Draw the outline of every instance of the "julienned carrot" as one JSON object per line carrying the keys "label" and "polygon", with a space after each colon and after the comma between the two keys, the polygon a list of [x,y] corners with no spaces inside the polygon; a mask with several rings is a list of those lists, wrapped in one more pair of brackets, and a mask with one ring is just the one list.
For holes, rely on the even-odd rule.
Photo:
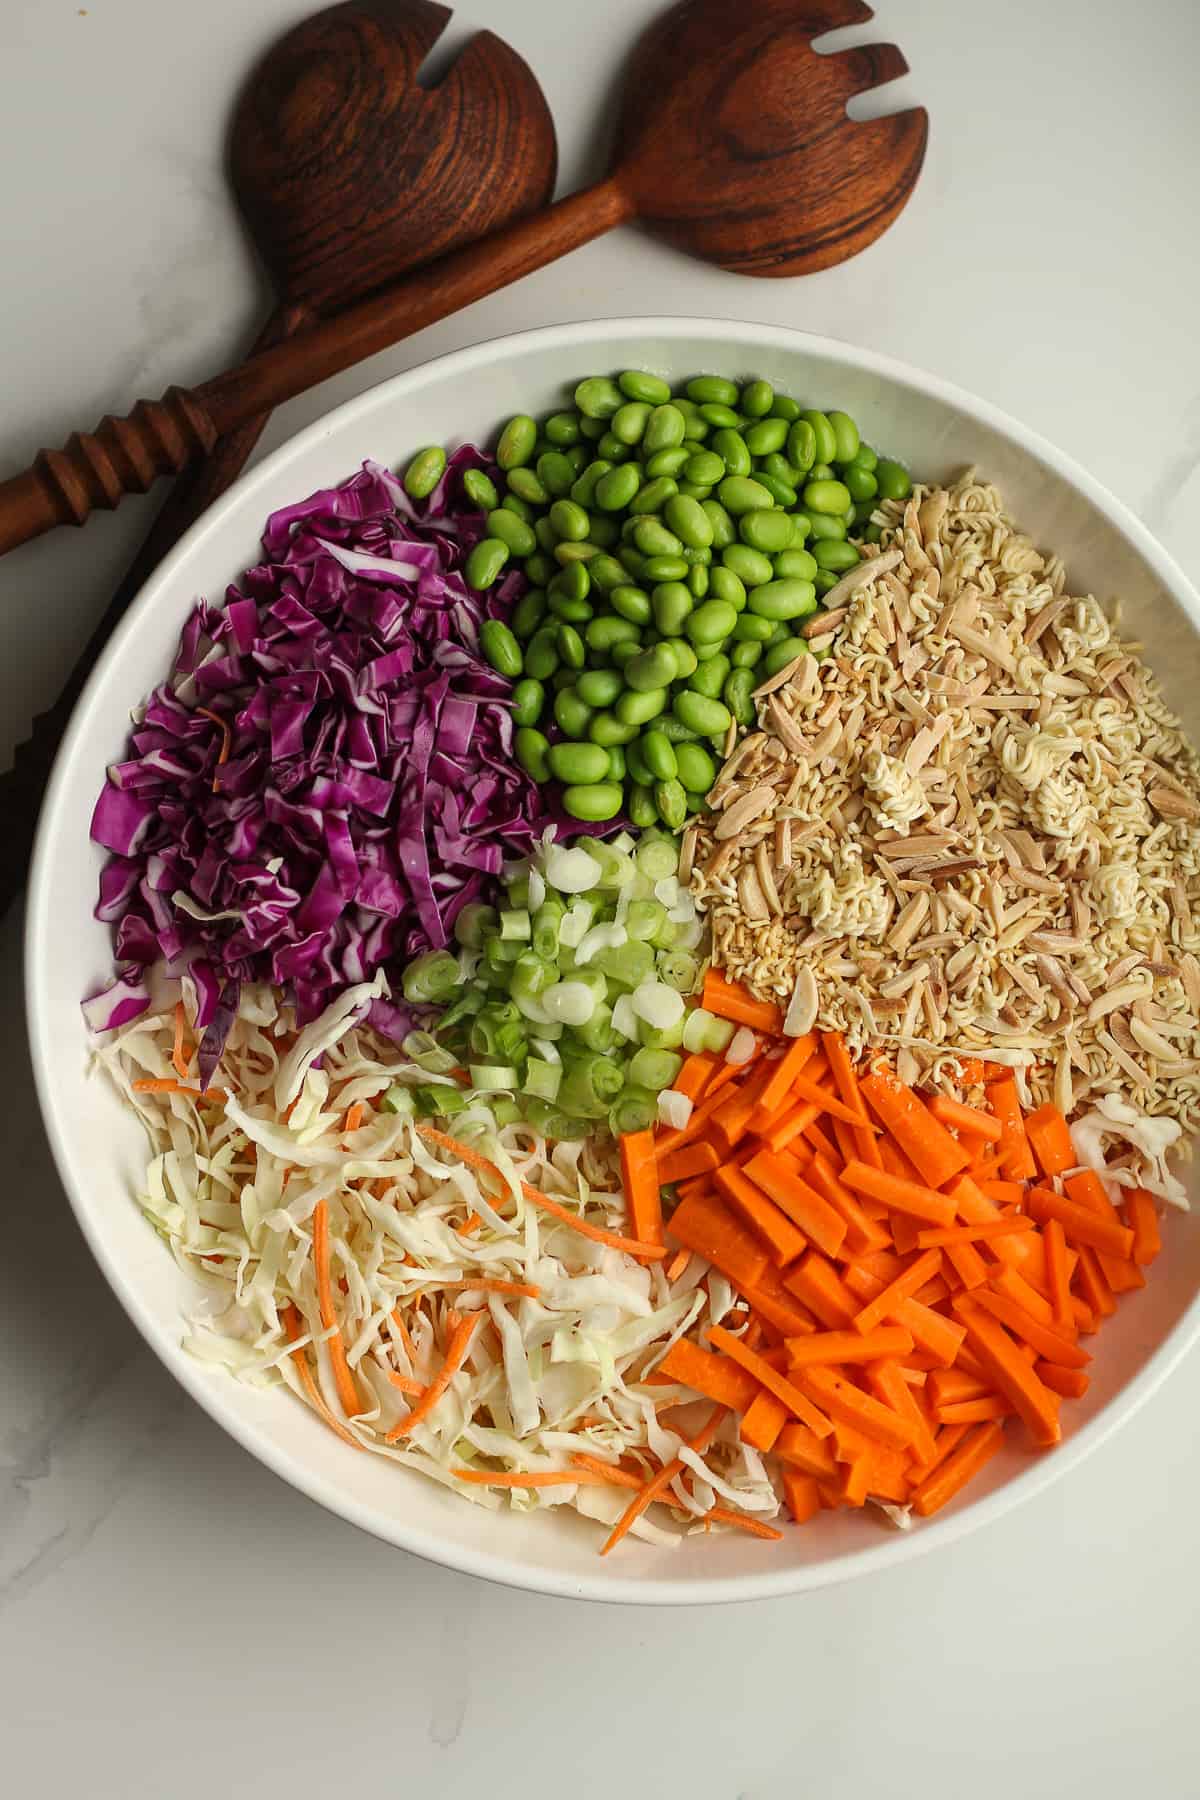
{"label": "julienned carrot", "polygon": [[912,1454],[921,1464],[935,1456],[935,1442],[930,1425],[899,1364],[890,1358],[867,1364],[865,1372],[868,1388],[875,1398],[909,1422],[913,1428]]}
{"label": "julienned carrot", "polygon": [[176,1003],[174,1015],[174,1031],[172,1057],[172,1064],[180,1080],[186,1082],[188,1074],[188,1059],[185,1046],[186,1013],[182,1000]]}
{"label": "julienned carrot", "polygon": [[443,1396],[465,1359],[481,1315],[477,1313],[463,1318],[450,1313],[447,1320],[453,1319],[444,1361],[440,1369],[409,1413],[387,1432],[385,1442],[392,1443],[409,1434],[414,1427],[428,1417]]}
{"label": "julienned carrot", "polygon": [[811,1032],[791,1041],[781,1059],[768,1065],[769,1077],[759,1096],[758,1106],[766,1113],[773,1113],[785,1099],[806,1065],[815,1054],[817,1046],[815,1037]]}
{"label": "julienned carrot", "polygon": [[934,1410],[935,1422],[940,1425],[951,1424],[975,1424],[990,1420],[1000,1420],[1013,1416],[1015,1410],[1009,1401],[997,1394],[991,1393],[973,1399],[939,1405]]}
{"label": "julienned carrot", "polygon": [[312,1221],[312,1245],[319,1309],[323,1327],[333,1333],[326,1341],[340,1401],[347,1416],[353,1417],[361,1411],[361,1402],[348,1362],[333,1300],[331,1267],[330,1263],[328,1201],[320,1200],[314,1210]]}
{"label": "julienned carrot", "polygon": [[689,1054],[671,1086],[673,1090],[683,1094],[695,1104],[702,1095],[718,1066],[716,1057],[706,1051]]}
{"label": "julienned carrot", "polygon": [[935,1248],[920,1253],[905,1269],[856,1315],[854,1322],[855,1328],[862,1336],[871,1333],[886,1319],[894,1315],[897,1308],[910,1299],[938,1272],[941,1264],[941,1253]]}
{"label": "julienned carrot", "polygon": [[1026,1116],[1024,1123],[1027,1138],[1043,1174],[1047,1178],[1062,1174],[1068,1169],[1077,1167],[1079,1160],[1075,1152],[1066,1118],[1054,1104],[1047,1103]]}
{"label": "julienned carrot", "polygon": [[1085,1367],[1091,1360],[1091,1356],[1068,1338],[1032,1315],[1004,1292],[980,1291],[972,1296],[973,1300],[1026,1342],[1044,1359],[1069,1367]]}
{"label": "julienned carrot", "polygon": [[671,1185],[710,1173],[719,1165],[720,1158],[717,1151],[708,1142],[698,1142],[659,1156],[657,1160],[658,1182],[664,1186]]}
{"label": "julienned carrot", "polygon": [[740,1142],[750,1128],[751,1119],[757,1107],[772,1066],[768,1064],[760,1068],[738,1087],[727,1090],[713,1115],[709,1129],[731,1150]]}
{"label": "julienned carrot", "polygon": [[762,1521],[723,1505],[714,1505],[703,1516],[702,1523],[714,1522],[727,1525],[743,1531],[750,1535],[773,1541],[781,1541],[784,1534],[776,1528]]}
{"label": "julienned carrot", "polygon": [[986,1313],[972,1300],[962,1297],[952,1303],[976,1355],[988,1370],[997,1389],[1008,1399],[1027,1425],[1035,1442],[1045,1446],[1058,1442],[1061,1436],[1058,1414],[1058,1399],[1042,1383],[999,1321]]}
{"label": "julienned carrot", "polygon": [[705,976],[701,1004],[704,1009],[718,1016],[767,1034],[778,1037],[781,1032],[783,1019],[782,1009],[772,1003],[756,1001],[739,985],[729,982],[711,965]]}
{"label": "julienned carrot", "polygon": [[629,1485],[622,1478],[625,1472],[618,1469],[601,1473],[598,1469],[578,1467],[574,1469],[531,1471],[493,1471],[454,1466],[450,1472],[457,1479],[465,1483],[492,1487],[537,1489],[566,1485]]}
{"label": "julienned carrot", "polygon": [[[668,1253],[661,1244],[657,1245],[636,1240],[588,1223],[530,1185],[522,1181],[520,1190],[526,1200],[585,1236],[623,1251],[638,1260],[655,1261],[664,1259]],[[499,1197],[508,1196],[507,1184],[499,1168],[486,1157],[458,1140],[427,1125],[420,1125],[415,1128],[421,1136],[458,1156],[467,1166],[492,1177]]]}
{"label": "julienned carrot", "polygon": [[540,1286],[493,1277],[471,1277],[452,1281],[431,1283],[426,1291],[444,1293],[476,1290],[529,1298],[539,1298],[541,1291]]}
{"label": "julienned carrot", "polygon": [[816,1328],[811,1314],[787,1292],[778,1273],[768,1266],[758,1283],[744,1285],[741,1291],[755,1313],[783,1336],[803,1336]]}
{"label": "julienned carrot", "polygon": [[964,1104],[948,1096],[938,1094],[931,1097],[927,1103],[929,1112],[950,1130],[962,1134],[971,1134],[988,1142],[999,1142],[1002,1128],[994,1117],[976,1108]]}
{"label": "julienned carrot", "polygon": [[1086,1246],[1129,1260],[1132,1254],[1134,1233],[1118,1223],[1114,1223],[1076,1201],[1035,1186],[1029,1193],[1028,1204],[1031,1216],[1042,1224],[1056,1218],[1061,1224],[1068,1241],[1078,1246]]}
{"label": "julienned carrot", "polygon": [[948,1229],[954,1222],[956,1210],[954,1199],[931,1188],[856,1161],[847,1163],[840,1176],[843,1184],[856,1192],[881,1201],[889,1207],[928,1224]]}
{"label": "julienned carrot", "polygon": [[824,1113],[849,1125],[857,1131],[868,1133],[872,1139],[878,1134],[878,1128],[868,1121],[860,1118],[850,1107],[838,1099],[818,1082],[800,1074],[790,1084],[790,1093],[796,1100],[808,1102],[816,1106],[819,1114]]}
{"label": "julienned carrot", "polygon": [[755,1398],[743,1414],[740,1425],[740,1435],[743,1441],[763,1453],[771,1451],[790,1416],[789,1410],[783,1401],[761,1388]]}
{"label": "julienned carrot", "polygon": [[821,1501],[817,1482],[812,1476],[797,1470],[785,1467],[782,1477],[786,1502],[794,1524],[808,1523],[821,1509]]}
{"label": "julienned carrot", "polygon": [[913,1338],[903,1326],[882,1326],[866,1334],[851,1330],[821,1332],[785,1341],[791,1368],[849,1363],[868,1363],[883,1358],[907,1356],[913,1350]]}
{"label": "julienned carrot", "polygon": [[747,1349],[742,1341],[718,1325],[708,1329],[709,1341],[730,1356],[757,1379],[761,1385],[783,1402],[792,1414],[811,1429],[819,1437],[829,1435],[831,1427],[824,1415],[789,1381],[781,1375],[758,1353]]}
{"label": "julienned carrot", "polygon": [[1144,1267],[1154,1261],[1161,1249],[1161,1235],[1154,1197],[1142,1189],[1126,1189],[1124,1201],[1125,1224],[1133,1233],[1133,1261]]}
{"label": "julienned carrot", "polygon": [[580,1452],[572,1455],[572,1463],[582,1470],[602,1476],[609,1484],[640,1491],[644,1483],[644,1477],[638,1473],[615,1464],[610,1464],[599,1458]]}
{"label": "julienned carrot", "polygon": [[[321,1418],[344,1442],[359,1450],[366,1448],[344,1425],[330,1409],[321,1393],[311,1369],[303,1346],[292,1348],[290,1355],[310,1403]],[[300,1313],[294,1304],[289,1304],[280,1311],[290,1343],[302,1336],[303,1322]]]}
{"label": "julienned carrot", "polygon": [[878,1073],[865,1077],[860,1084],[861,1092],[880,1121],[915,1167],[922,1181],[936,1190],[969,1165],[971,1156],[932,1115],[916,1094],[892,1076]]}
{"label": "julienned carrot", "polygon": [[832,1477],[836,1475],[834,1447],[829,1438],[821,1439],[805,1425],[796,1422],[785,1424],[776,1445],[776,1453],[784,1463],[819,1477]]}
{"label": "julienned carrot", "polygon": [[824,1254],[835,1258],[841,1249],[847,1234],[846,1220],[795,1171],[795,1166],[767,1151],[760,1151],[745,1164],[745,1176],[767,1195]]}
{"label": "julienned carrot", "polygon": [[1110,1317],[1116,1312],[1116,1302],[1095,1249],[1082,1243],[1079,1248],[1079,1263],[1077,1267],[1077,1276],[1086,1302],[1098,1317]]}
{"label": "julienned carrot", "polygon": [[[988,1280],[988,1266],[972,1242],[957,1242],[944,1246],[944,1257],[943,1272],[952,1271],[954,1276],[968,1289],[976,1289]],[[918,1244],[923,1234],[918,1233]]]}
{"label": "julienned carrot", "polygon": [[868,1217],[857,1199],[841,1180],[829,1156],[819,1149],[805,1167],[804,1180],[844,1219],[847,1228],[843,1248],[853,1257],[887,1246],[887,1234],[881,1226]]}
{"label": "julienned carrot", "polygon": [[775,1263],[785,1266],[799,1257],[807,1247],[807,1240],[788,1215],[738,1167],[728,1164],[718,1169],[714,1178],[716,1185],[731,1208],[763,1238]]}
{"label": "julienned carrot", "polygon": [[759,1383],[738,1364],[726,1357],[706,1350],[686,1339],[679,1339],[659,1364],[658,1370],[706,1397],[743,1414],[761,1391]]}
{"label": "julienned carrot", "polygon": [[669,1221],[669,1230],[679,1243],[715,1266],[741,1291],[760,1280],[769,1265],[769,1257],[757,1236],[736,1219],[713,1192],[692,1194],[678,1206]]}
{"label": "julienned carrot", "polygon": [[184,1095],[207,1101],[224,1101],[226,1097],[225,1090],[211,1087],[205,1090],[172,1078],[147,1078],[133,1081],[130,1085],[133,1092],[150,1093],[167,1093]]}
{"label": "julienned carrot", "polygon": [[[683,1470],[686,1465],[677,1457],[661,1469],[643,1485],[624,1512],[602,1547],[600,1554],[606,1555],[616,1546],[653,1502],[664,1495],[671,1483]],[[701,1455],[710,1445],[726,1413],[726,1408],[718,1404],[698,1432],[687,1441],[688,1448]]]}
{"label": "julienned carrot", "polygon": [[967,1430],[958,1444],[922,1482],[913,1495],[913,1508],[919,1516],[927,1517],[939,1510],[972,1479],[1001,1447],[1004,1434],[1003,1422],[994,1421]]}
{"label": "julienned carrot", "polygon": [[1026,1136],[1015,1080],[1009,1075],[990,1084],[987,1089],[988,1103],[1001,1128],[1000,1149],[1003,1172],[1014,1179],[1026,1180],[1037,1176],[1037,1167]]}
{"label": "julienned carrot", "polygon": [[424,1390],[425,1384],[411,1377],[405,1376],[394,1370],[388,1368],[385,1372],[390,1383],[409,1398],[417,1398]]}
{"label": "julienned carrot", "polygon": [[918,1234],[917,1243],[920,1248],[943,1247],[989,1241],[998,1238],[1033,1231],[1036,1223],[1029,1217],[1019,1216],[942,1229],[923,1229]]}
{"label": "julienned carrot", "polygon": [[1058,1364],[1039,1360],[1035,1365],[1035,1371],[1044,1384],[1063,1397],[1075,1399],[1082,1398],[1090,1384],[1090,1378],[1084,1371],[1066,1368]]}
{"label": "julienned carrot", "polygon": [[790,1271],[784,1279],[784,1287],[798,1299],[828,1328],[841,1328],[851,1324],[859,1308],[838,1271],[819,1253],[810,1251],[797,1268]]}
{"label": "julienned carrot", "polygon": [[775,1121],[764,1128],[760,1135],[760,1140],[772,1153],[778,1153],[795,1142],[797,1138],[807,1134],[820,1114],[820,1106],[812,1101],[802,1100],[791,1106]]}
{"label": "julienned carrot", "polygon": [[619,1139],[622,1182],[633,1239],[660,1247],[664,1243],[660,1187],[660,1175],[652,1131],[645,1130],[623,1134]]}
{"label": "julienned carrot", "polygon": [[845,1105],[858,1116],[859,1124],[855,1129],[855,1142],[860,1160],[873,1167],[882,1167],[881,1152],[874,1133],[869,1127],[870,1121],[860,1082],[851,1060],[842,1033],[834,1031],[823,1034],[822,1043],[835,1083]]}

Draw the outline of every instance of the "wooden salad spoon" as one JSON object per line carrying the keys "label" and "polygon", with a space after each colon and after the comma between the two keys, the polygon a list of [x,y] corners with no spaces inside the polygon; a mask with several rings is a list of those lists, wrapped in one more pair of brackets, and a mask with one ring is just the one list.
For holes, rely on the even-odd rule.
{"label": "wooden salad spoon", "polygon": [[[433,0],[346,0],[303,21],[269,49],[243,90],[233,117],[229,151],[230,178],[253,239],[280,299],[254,349],[259,352],[385,286],[416,267],[548,205],[558,162],[554,126],[542,89],[523,58],[489,30],[477,33],[435,83],[420,75],[452,15]],[[55,755],[78,696],[112,631],[161,559],[242,470],[270,416],[264,409],[219,437],[204,460],[185,468],[51,709],[37,717],[10,770],[0,774],[0,913],[9,905],[25,879],[38,813]]]}
{"label": "wooden salad spoon", "polygon": [[850,121],[844,110],[850,97],[907,71],[902,53],[890,44],[863,46],[824,56],[812,49],[812,37],[874,16],[864,0],[681,0],[644,33],[627,70],[614,169],[603,181],[418,272],[193,389],[173,387],[157,402],[140,402],[124,420],[111,417],[58,452],[42,452],[29,470],[0,484],[0,553],[60,523],[82,524],[95,505],[108,507],[207,451],[222,433],[624,223],[637,218],[681,247],[727,269],[760,276],[794,275],[831,266],[870,244],[898,215],[917,181],[927,141],[928,115],[920,108],[864,122]]}

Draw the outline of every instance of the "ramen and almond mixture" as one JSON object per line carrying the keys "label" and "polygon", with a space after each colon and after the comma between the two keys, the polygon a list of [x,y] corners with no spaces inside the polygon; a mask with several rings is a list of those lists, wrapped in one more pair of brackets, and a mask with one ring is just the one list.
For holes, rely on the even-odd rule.
{"label": "ramen and almond mixture", "polygon": [[190,617],[172,673],[147,703],[97,805],[92,836],[108,851],[98,912],[116,931],[117,978],[84,1008],[100,1064],[145,1125],[152,1149],[138,1202],[201,1291],[184,1339],[192,1354],[252,1384],[284,1384],[356,1453],[387,1457],[490,1509],[562,1506],[599,1523],[604,1554],[630,1534],[675,1549],[692,1533],[735,1529],[771,1541],[825,1511],[856,1507],[899,1529],[949,1503],[1013,1434],[1046,1448],[1060,1439],[1062,1407],[1087,1393],[1094,1332],[1147,1278],[1200,1107],[1200,767],[1133,642],[1006,518],[999,493],[971,471],[947,488],[920,484],[865,444],[846,413],[805,408],[764,381],[700,375],[678,388],[638,370],[584,379],[558,413],[510,420],[492,451],[423,449],[400,478],[378,465],[269,519],[260,564]]}

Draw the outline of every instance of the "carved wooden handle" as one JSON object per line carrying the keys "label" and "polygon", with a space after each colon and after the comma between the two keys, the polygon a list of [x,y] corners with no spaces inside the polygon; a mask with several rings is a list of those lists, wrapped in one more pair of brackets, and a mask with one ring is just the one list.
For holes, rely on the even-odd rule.
{"label": "carved wooden handle", "polygon": [[95,507],[114,508],[126,493],[146,491],[155,480],[208,453],[217,439],[244,422],[572,250],[632,216],[634,205],[614,180],[607,180],[417,271],[377,295],[253,357],[192,390],[172,386],[160,401],[140,401],[126,418],[105,418],[92,434],[75,434],[61,451],[42,451],[30,470],[0,483],[0,554],[60,524],[82,525]]}

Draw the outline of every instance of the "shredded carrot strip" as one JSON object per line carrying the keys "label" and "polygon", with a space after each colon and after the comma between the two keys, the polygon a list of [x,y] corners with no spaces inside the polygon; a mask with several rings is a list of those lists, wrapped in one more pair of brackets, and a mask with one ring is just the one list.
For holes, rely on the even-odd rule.
{"label": "shredded carrot strip", "polygon": [[[365,1448],[335,1415],[324,1400],[311,1369],[303,1346],[290,1351],[291,1357],[311,1405],[325,1423],[342,1440],[358,1450]],[[292,1303],[283,1308],[281,1313],[290,1341],[302,1336],[303,1324],[299,1311]]]}
{"label": "shredded carrot strip", "polygon": [[451,1380],[462,1364],[468,1352],[480,1315],[476,1314],[464,1319],[451,1314],[454,1321],[443,1365],[409,1413],[387,1432],[385,1442],[393,1443],[410,1432],[414,1427],[430,1414],[448,1388]]}
{"label": "shredded carrot strip", "polygon": [[188,1059],[185,1048],[186,1013],[182,1000],[176,1003],[174,1018],[174,1037],[172,1055],[172,1063],[180,1080],[186,1081],[188,1074]]}
{"label": "shredded carrot strip", "polygon": [[407,1396],[412,1397],[419,1397],[424,1391],[424,1384],[413,1378],[405,1376],[391,1369],[385,1371],[388,1379],[394,1386]]}
{"label": "shredded carrot strip", "polygon": [[223,1102],[227,1097],[226,1090],[217,1088],[202,1089],[171,1078],[147,1078],[133,1081],[130,1085],[134,1092],[157,1093],[171,1093],[185,1095],[200,1099]]}
{"label": "shredded carrot strip", "polygon": [[544,1471],[509,1471],[501,1472],[454,1467],[449,1471],[459,1480],[471,1484],[507,1488],[526,1488],[533,1489],[567,1485],[626,1485],[607,1472],[603,1473],[581,1467],[575,1469]]}
{"label": "shredded carrot strip", "polygon": [[347,1110],[343,1124],[343,1134],[349,1134],[359,1129],[367,1114],[367,1109],[362,1102],[355,1102]]}
{"label": "shredded carrot strip", "polygon": [[779,1374],[763,1356],[745,1346],[741,1340],[720,1326],[714,1325],[708,1329],[709,1340],[755,1377],[765,1388],[783,1402],[793,1414],[819,1437],[829,1435],[831,1426],[823,1414],[795,1385]]}
{"label": "shredded carrot strip", "polygon": [[[662,1497],[672,1482],[683,1470],[686,1465],[677,1457],[657,1472],[634,1497],[602,1547],[600,1554],[607,1555],[628,1532],[636,1521],[656,1499]],[[710,1445],[727,1411],[724,1406],[718,1405],[698,1432],[686,1442],[689,1448],[702,1456]]]}
{"label": "shredded carrot strip", "polygon": [[929,1516],[949,1502],[1001,1447],[1004,1434],[1003,1422],[994,1421],[977,1426],[972,1430],[959,1426],[945,1429],[965,1431],[962,1440],[941,1462],[938,1468],[926,1477],[913,1496],[913,1509],[922,1517]]}
{"label": "shredded carrot strip", "polygon": [[917,1246],[923,1248],[966,1245],[1035,1230],[1035,1221],[1023,1215],[1012,1217],[944,1229],[922,1229],[917,1234]]}
{"label": "shredded carrot strip", "polygon": [[483,1224],[483,1219],[478,1213],[472,1210],[464,1221],[458,1232],[459,1236],[470,1236],[477,1232]]}
{"label": "shredded carrot strip", "polygon": [[782,1532],[766,1523],[722,1505],[713,1505],[704,1516],[704,1522],[712,1521],[734,1527],[754,1536],[771,1541],[781,1541],[784,1536]]}
{"label": "shredded carrot strip", "polygon": [[[525,1199],[594,1241],[601,1242],[643,1261],[663,1260],[668,1253],[663,1246],[642,1242],[588,1223],[523,1181],[520,1189]],[[467,1166],[492,1177],[501,1196],[508,1192],[502,1173],[495,1164],[470,1147],[428,1125],[421,1125],[416,1128],[420,1135],[457,1155]]]}
{"label": "shredded carrot strip", "polygon": [[575,1453],[571,1461],[582,1470],[601,1475],[610,1484],[640,1491],[644,1483],[644,1478],[635,1472],[616,1465],[611,1465],[598,1458],[594,1458],[584,1453]]}
{"label": "shredded carrot strip", "polygon": [[323,1325],[327,1331],[333,1328],[333,1334],[328,1340],[328,1348],[340,1401],[348,1416],[355,1416],[361,1409],[360,1397],[350,1370],[333,1300],[329,1244],[329,1225],[328,1202],[322,1199],[313,1212],[312,1244],[320,1314]]}
{"label": "shredded carrot strip", "polygon": [[692,1253],[686,1249],[681,1249],[675,1255],[665,1271],[668,1281],[673,1284],[677,1281],[689,1264]]}

